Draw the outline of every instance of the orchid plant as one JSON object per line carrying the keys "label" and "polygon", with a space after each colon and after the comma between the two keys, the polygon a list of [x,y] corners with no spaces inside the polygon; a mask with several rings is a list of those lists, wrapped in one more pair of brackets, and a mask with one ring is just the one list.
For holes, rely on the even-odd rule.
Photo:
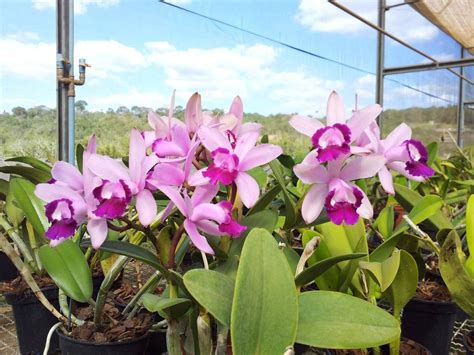
{"label": "orchid plant", "polygon": [[[148,113],[149,131],[132,130],[130,134],[129,155],[121,161],[99,154],[95,136],[91,137],[86,148],[78,151],[78,166],[59,161],[51,168],[51,179],[38,181],[33,198],[43,201],[26,217],[33,221],[39,214],[47,224],[42,233],[51,243],[42,247],[42,259],[47,271],[68,296],[79,301],[91,301],[90,274],[71,272],[65,277],[59,261],[62,253],[74,253],[77,266],[84,257],[79,246],[120,255],[108,271],[94,304],[96,325],[100,324],[106,297],[112,282],[130,258],[147,263],[157,270],[123,313],[132,318],[141,305],[165,318],[155,328],[166,327],[168,352],[173,355],[183,353],[211,353],[215,347],[217,355],[226,352],[229,333],[233,354],[291,352],[294,343],[330,348],[366,348],[396,342],[400,334],[399,321],[375,305],[381,295],[390,297],[402,264],[412,265],[412,256],[395,248],[410,225],[394,227],[390,203],[382,212],[374,211],[369,186],[381,187],[390,196],[399,193],[396,175],[420,184],[433,175],[427,150],[420,141],[412,139],[410,128],[403,123],[382,140],[376,120],[382,109],[378,104],[353,111],[349,118],[339,95],[333,91],[329,97],[325,122],[310,117],[294,116],[288,123],[299,132],[309,137],[312,149],[301,163],[296,164],[261,133],[262,125],[245,121],[242,100],[236,96],[226,114],[219,116],[202,110],[200,94],[194,93],[186,104],[184,122],[174,117],[175,94],[171,99],[168,116],[159,116],[153,111]],[[414,223],[420,223],[432,216],[418,212],[434,200],[430,197],[408,215]],[[373,251],[369,253],[366,225],[384,241]],[[199,255],[201,261],[188,272],[182,260],[190,253]],[[165,279],[167,287],[162,295],[151,294],[159,276]],[[212,337],[212,323],[217,324],[217,340]],[[314,281],[319,291],[308,291]],[[155,251],[140,244],[149,241]],[[329,332],[332,326],[341,330],[337,333]],[[352,325],[344,321],[348,316],[353,320]],[[112,233],[119,234],[118,240],[110,237]],[[382,330],[374,335],[373,326]],[[75,267],[66,261],[68,269]]]}

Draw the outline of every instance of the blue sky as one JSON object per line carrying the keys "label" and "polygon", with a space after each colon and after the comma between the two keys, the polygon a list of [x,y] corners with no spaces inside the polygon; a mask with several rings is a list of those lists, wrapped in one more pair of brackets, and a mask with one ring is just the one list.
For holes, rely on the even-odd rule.
{"label": "blue sky", "polygon": [[[247,112],[324,114],[325,102],[330,91],[335,89],[343,94],[348,109],[353,107],[356,92],[361,106],[374,102],[375,77],[306,55],[254,36],[200,18],[154,0],[76,0],[75,33],[75,57],[85,57],[92,66],[87,73],[87,84],[76,91],[76,100],[87,100],[90,110],[104,110],[122,105],[130,106],[166,107],[173,89],[177,90],[177,103],[184,106],[187,98],[195,91],[203,93],[203,105],[208,108],[227,108],[235,94],[241,95]],[[357,67],[369,72],[375,72],[376,33],[323,0],[232,0],[228,1],[173,0],[178,5],[295,46]],[[0,0],[0,111],[17,106],[29,107],[42,104],[55,107],[55,0]],[[389,11],[387,15],[388,29],[423,50],[440,59],[459,57],[459,46],[406,5]],[[449,100],[456,100],[458,82],[455,76],[445,71],[402,75],[392,78]],[[445,101],[430,98],[387,80],[385,107],[397,107],[445,105]],[[424,62],[423,58],[387,39],[387,66]],[[376,0],[348,0],[342,2],[375,22]]]}

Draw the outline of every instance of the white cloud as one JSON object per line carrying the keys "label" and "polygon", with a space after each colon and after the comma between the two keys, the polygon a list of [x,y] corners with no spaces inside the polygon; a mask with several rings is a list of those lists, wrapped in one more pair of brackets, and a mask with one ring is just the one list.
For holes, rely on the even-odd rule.
{"label": "white cloud", "polygon": [[[364,24],[328,2],[320,0],[301,0],[295,17],[296,21],[316,32],[326,32],[346,34],[356,34],[374,31]],[[387,30],[407,41],[421,41],[430,40],[436,37],[439,32],[437,28],[408,6],[404,6],[399,8],[394,8],[386,13],[386,26]],[[345,2],[341,1],[344,5],[373,23],[377,23],[377,1],[357,1]]]}
{"label": "white cloud", "polygon": [[[74,13],[77,15],[81,15],[87,12],[88,6],[93,5],[104,8],[112,6],[119,4],[120,0],[74,0]],[[56,5],[56,0],[32,0],[33,7],[38,10],[55,9]]]}
{"label": "white cloud", "polygon": [[359,100],[363,102],[375,102],[375,89],[376,79],[375,75],[367,74],[358,78],[355,82],[354,87],[354,91],[357,95]]}
{"label": "white cloud", "polygon": [[0,57],[0,77],[10,73],[21,77],[37,79],[41,79],[54,78],[55,72],[55,43],[50,43],[40,42],[32,43],[16,39],[6,37],[0,39],[0,53],[4,53]]}
{"label": "white cloud", "polygon": [[158,108],[159,107],[167,107],[169,99],[164,97],[159,91],[141,91],[137,89],[132,89],[125,92],[100,97],[96,96],[92,96],[86,100],[91,108],[96,109],[105,110],[110,107],[115,108],[121,106],[126,106],[130,108],[133,106],[138,106]]}

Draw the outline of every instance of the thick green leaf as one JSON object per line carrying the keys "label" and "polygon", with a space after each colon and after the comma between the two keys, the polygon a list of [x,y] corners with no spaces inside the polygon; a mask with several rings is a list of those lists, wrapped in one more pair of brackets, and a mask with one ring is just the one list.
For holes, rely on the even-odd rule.
{"label": "thick green leaf", "polygon": [[47,245],[42,246],[39,250],[39,257],[44,267],[57,286],[63,290],[69,297],[79,302],[87,302],[92,296],[92,276],[87,261],[80,248],[77,244],[70,240],[66,240],[54,248]]}
{"label": "thick green leaf", "polygon": [[34,183],[41,183],[46,182],[51,179],[51,175],[45,171],[30,167],[24,166],[15,166],[11,165],[9,166],[4,166],[0,167],[0,171],[1,173],[17,175],[25,178],[29,180]]}
{"label": "thick green leaf", "polygon": [[470,254],[466,262],[466,267],[472,278],[474,278],[474,195],[471,195],[467,203],[466,212],[465,222],[466,226],[466,236],[467,246]]}
{"label": "thick green leaf", "polygon": [[80,144],[77,144],[76,147],[76,158],[77,166],[80,172],[82,173],[83,171],[83,162],[84,146]]}
{"label": "thick green leaf", "polygon": [[298,286],[302,286],[307,284],[313,281],[318,277],[324,273],[333,266],[342,261],[360,258],[367,255],[364,253],[354,253],[352,254],[341,255],[322,260],[312,265],[305,269],[299,274],[295,277],[295,284]]}
{"label": "thick green leaf", "polygon": [[233,354],[239,355],[258,354],[283,354],[288,346],[293,345],[296,334],[298,311],[298,303],[296,290],[292,273],[283,253],[278,247],[277,243],[268,231],[261,229],[253,229],[246,239],[243,249],[237,275],[231,317],[231,333]]}
{"label": "thick green leaf", "polygon": [[264,188],[266,186],[268,178],[268,176],[263,167],[259,166],[248,171],[246,172],[250,175],[256,180],[260,188]]}
{"label": "thick green leaf", "polygon": [[230,328],[230,320],[234,290],[234,280],[231,278],[213,270],[196,269],[188,272],[184,275],[184,284],[188,290],[201,306],[205,308],[210,314],[222,324]]}
{"label": "thick green leaf", "polygon": [[42,161],[32,157],[24,156],[20,156],[22,157],[16,157],[8,159],[5,161],[12,162],[18,162],[26,164],[31,166],[32,167],[50,174],[51,172],[52,167],[46,163]]}
{"label": "thick green leaf", "polygon": [[[99,249],[103,251],[111,252],[112,253],[127,256],[143,262],[155,268],[163,274],[167,278],[169,273],[167,269],[161,264],[159,259],[152,253],[143,247],[126,242],[118,241],[110,241],[106,240]],[[90,241],[85,241],[81,244],[88,247],[91,246]]]}
{"label": "thick green leaf", "polygon": [[[402,205],[405,210],[410,211],[414,208],[413,207],[424,197],[412,190],[402,185],[398,184],[393,184],[396,192],[395,199]],[[433,229],[437,232],[438,230],[448,228],[452,229],[453,227],[451,223],[447,217],[440,211],[438,211],[433,215],[425,221],[427,226]]]}
{"label": "thick green leaf", "polygon": [[[408,216],[415,224],[419,224],[433,216],[441,212],[440,210],[443,205],[443,200],[439,196],[431,195],[427,195],[416,201],[413,207],[409,212]],[[403,232],[409,229],[407,222],[403,221],[397,228],[393,234],[398,234]]]}
{"label": "thick green leaf", "polygon": [[399,268],[400,262],[400,250],[395,250],[392,255],[392,256],[382,262],[375,262],[359,261],[359,267],[364,270],[367,270],[374,279],[376,280],[380,287],[383,293],[391,284],[395,278],[397,274]]}
{"label": "thick green leaf", "polygon": [[18,227],[24,219],[25,215],[23,211],[15,205],[15,201],[13,195],[10,190],[6,197],[5,204],[5,210],[7,214],[8,218],[12,223],[14,227]]}
{"label": "thick green leaf", "polygon": [[281,187],[285,202],[285,215],[286,217],[284,227],[285,229],[289,228],[294,225],[297,219],[297,214],[295,204],[292,197],[286,188],[286,185],[283,174],[280,164],[276,159],[269,164],[278,183]]}
{"label": "thick green leaf", "polygon": [[44,234],[49,225],[49,224],[45,215],[44,206],[43,202],[35,195],[35,185],[29,181],[19,178],[10,180],[10,190],[14,197],[17,204],[24,212],[26,217],[36,231],[40,236],[44,236]]}
{"label": "thick green leaf", "polygon": [[400,265],[397,274],[395,278],[386,292],[387,298],[392,306],[393,313],[397,318],[403,308],[413,296],[416,292],[418,281],[418,268],[417,263],[413,257],[409,253],[404,250],[400,250]]}
{"label": "thick green leaf", "polygon": [[393,206],[386,206],[380,213],[375,222],[375,226],[379,229],[378,230],[384,238],[389,238],[393,232],[394,226],[394,210]]}
{"label": "thick green leaf", "polygon": [[368,302],[343,293],[326,291],[303,292],[299,297],[299,310],[298,329],[296,342],[320,348],[339,349],[354,349],[375,347],[392,342],[400,337],[400,326],[396,319],[387,312]]}
{"label": "thick green leaf", "polygon": [[474,317],[474,278],[469,274],[464,266],[465,259],[465,255],[462,249],[461,240],[454,229],[448,236],[442,246],[439,258],[439,267],[443,280],[446,284],[452,296],[458,305],[467,313],[472,317]]}
{"label": "thick green leaf", "polygon": [[247,212],[247,216],[251,216],[250,215],[263,210],[271,203],[280,192],[281,191],[281,187],[280,185],[276,185],[264,193],[252,208]]}
{"label": "thick green leaf", "polygon": [[186,313],[191,305],[191,300],[184,298],[172,298],[162,297],[149,293],[145,293],[141,298],[141,302],[146,309],[151,312],[162,312],[169,318],[177,319]]}
{"label": "thick green leaf", "polygon": [[160,230],[157,238],[157,242],[159,247],[159,256],[164,265],[168,265],[169,263],[169,250],[171,245],[171,241],[173,237],[172,232],[172,228],[171,226],[167,226]]}

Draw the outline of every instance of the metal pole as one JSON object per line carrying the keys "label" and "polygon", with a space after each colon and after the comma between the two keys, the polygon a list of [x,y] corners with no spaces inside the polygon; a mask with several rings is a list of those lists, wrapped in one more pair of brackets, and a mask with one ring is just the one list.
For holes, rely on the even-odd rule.
{"label": "metal pole", "polygon": [[[383,106],[384,77],[384,53],[385,55],[384,46],[384,33],[378,30],[377,35],[377,56],[376,79],[376,97],[375,99],[377,103]],[[386,0],[379,0],[378,5],[378,26],[383,29],[385,28],[385,14]],[[377,122],[381,125],[380,115]]]}
{"label": "metal pole", "polygon": [[[75,165],[75,96],[69,95],[68,100],[69,100],[68,105],[68,162]],[[74,77],[74,0],[67,0],[69,3],[69,21],[68,25],[69,29],[69,45],[68,58],[70,62],[69,75],[70,79]]]}
{"label": "metal pole", "polygon": [[386,75],[407,73],[414,72],[419,72],[423,71],[444,69],[448,68],[457,67],[474,66],[474,58],[463,58],[459,59],[439,62],[435,63],[426,63],[393,67],[388,67],[384,68],[384,74]]}
{"label": "metal pole", "polygon": [[[460,77],[459,82],[458,104],[457,125],[457,143],[459,147],[463,148],[463,142],[464,120],[464,81]],[[461,45],[461,59],[464,58],[464,49]],[[460,67],[460,71],[461,77],[464,73],[464,67]]]}
{"label": "metal pole", "polygon": [[[69,156],[69,126],[68,122],[69,102],[67,93],[68,89],[68,84],[57,81],[57,111],[58,133],[58,160],[68,160]],[[70,50],[70,33],[69,35],[70,28],[69,24],[70,20],[70,13],[69,8],[71,4],[68,0],[57,0],[56,5],[57,14],[56,21],[57,39],[58,67],[63,57],[69,56]],[[65,64],[65,72],[67,73],[72,64]]]}

